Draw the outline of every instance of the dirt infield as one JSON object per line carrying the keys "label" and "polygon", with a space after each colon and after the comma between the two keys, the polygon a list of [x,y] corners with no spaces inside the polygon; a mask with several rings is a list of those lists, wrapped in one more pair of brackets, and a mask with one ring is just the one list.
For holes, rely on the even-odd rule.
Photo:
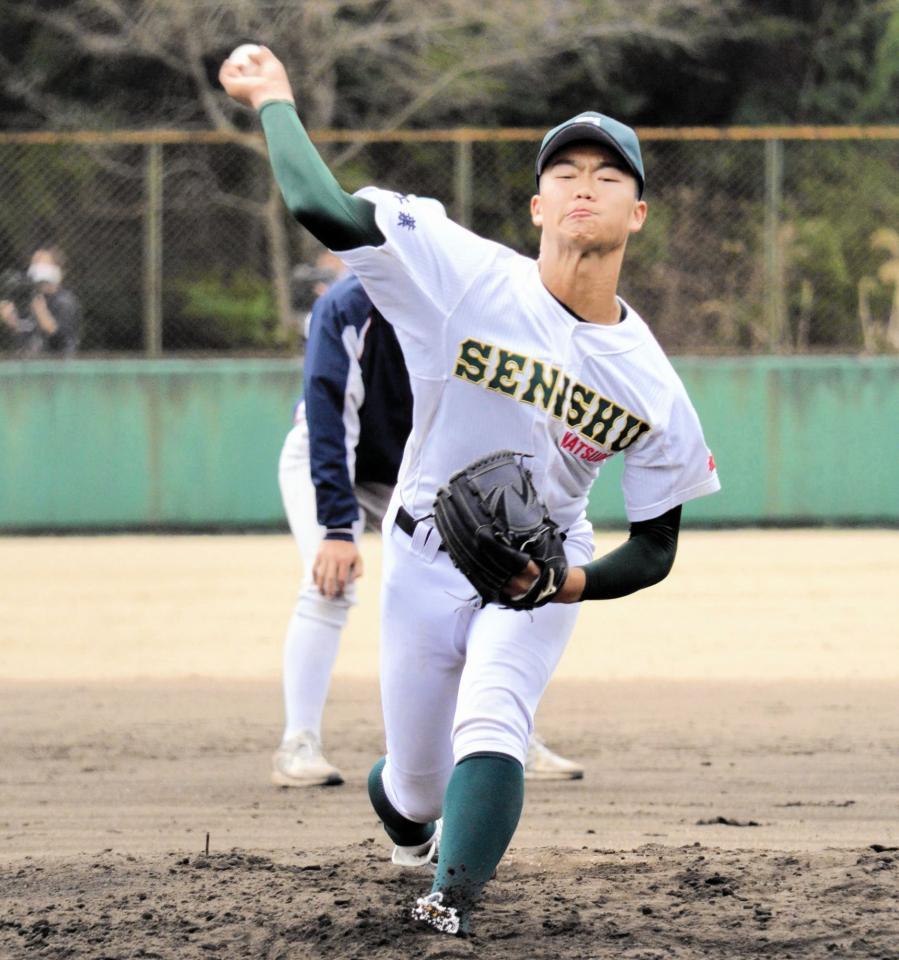
{"label": "dirt infield", "polygon": [[[899,680],[899,657],[892,628],[899,612],[899,532],[878,530],[750,531],[682,532],[674,574],[660,585],[618,601],[585,605],[556,678],[632,679],[645,677],[756,680],[869,678]],[[0,678],[45,680],[202,677],[271,678],[279,674],[282,639],[299,575],[299,559],[289,536],[124,537],[0,538]],[[351,619],[336,667],[336,676],[373,677],[377,674],[377,613],[380,544],[377,536],[367,536],[363,545],[366,573],[360,584],[360,605]],[[625,537],[621,532],[604,532],[597,536],[597,551],[605,553]]]}
{"label": "dirt infield", "polygon": [[686,532],[673,578],[643,596],[585,608],[575,637],[541,710],[540,727],[552,744],[583,761],[587,777],[576,784],[529,784],[523,820],[476,921],[473,939],[457,943],[413,930],[404,915],[427,879],[393,872],[384,838],[365,798],[364,779],[382,743],[375,668],[377,541],[365,542],[368,576],[338,666],[324,730],[330,754],[348,776],[344,787],[304,791],[278,790],[267,784],[269,754],[280,733],[279,654],[298,564],[287,537],[0,539],[0,958],[421,958],[794,958],[899,956],[899,654],[896,650],[898,537],[889,531]]}

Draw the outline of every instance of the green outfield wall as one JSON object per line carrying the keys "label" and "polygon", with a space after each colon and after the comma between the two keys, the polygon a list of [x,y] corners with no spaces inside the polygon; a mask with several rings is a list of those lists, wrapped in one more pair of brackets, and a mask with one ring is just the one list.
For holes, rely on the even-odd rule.
{"label": "green outfield wall", "polygon": [[[7,531],[181,527],[187,528],[283,525],[276,475],[278,456],[301,380],[298,361],[230,359],[226,360],[93,360],[0,362],[0,528]],[[748,523],[895,523],[899,518],[899,358],[680,358],[674,361],[701,416],[723,482],[723,492],[687,505],[684,521],[695,524]],[[595,523],[622,523],[619,456],[605,467],[591,497],[590,514]]]}

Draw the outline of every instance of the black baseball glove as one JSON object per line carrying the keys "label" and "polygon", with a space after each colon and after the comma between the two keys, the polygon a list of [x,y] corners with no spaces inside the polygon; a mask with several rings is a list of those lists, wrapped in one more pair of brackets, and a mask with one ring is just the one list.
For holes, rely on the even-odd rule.
{"label": "black baseball glove", "polygon": [[[530,471],[523,466],[522,454],[503,450],[475,461],[451,476],[448,483],[438,491],[434,509],[435,523],[453,563],[470,581],[484,605],[492,602],[517,610],[528,610],[548,603],[565,582],[568,567],[563,547],[564,535],[550,517],[534,486]],[[532,559],[540,569],[540,575],[525,594],[511,598],[502,591],[509,578],[522,572]]]}

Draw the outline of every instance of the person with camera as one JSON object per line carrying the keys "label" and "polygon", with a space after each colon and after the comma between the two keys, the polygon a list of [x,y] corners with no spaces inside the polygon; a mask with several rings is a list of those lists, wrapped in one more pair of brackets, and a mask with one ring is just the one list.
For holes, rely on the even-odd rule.
{"label": "person with camera", "polygon": [[80,302],[74,293],[63,285],[64,256],[57,248],[45,247],[35,250],[26,274],[13,274],[6,286],[10,288],[0,302],[0,319],[11,332],[16,352],[25,355],[52,354],[70,356],[76,353],[80,344],[82,312]]}

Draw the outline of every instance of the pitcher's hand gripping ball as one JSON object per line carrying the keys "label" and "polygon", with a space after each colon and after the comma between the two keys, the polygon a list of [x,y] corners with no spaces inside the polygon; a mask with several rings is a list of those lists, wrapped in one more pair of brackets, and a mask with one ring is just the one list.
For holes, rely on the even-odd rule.
{"label": "pitcher's hand gripping ball", "polygon": [[[528,610],[548,603],[565,582],[568,566],[563,547],[564,535],[550,517],[534,486],[532,475],[522,462],[523,455],[512,451],[499,451],[475,461],[451,476],[448,483],[438,491],[434,509],[435,523],[452,562],[469,580],[484,605],[492,602],[517,610]],[[502,591],[509,578],[522,572],[532,559],[540,569],[540,575],[526,592],[513,598]]]}
{"label": "pitcher's hand gripping ball", "polygon": [[261,52],[261,47],[253,43],[247,43],[239,46],[234,49],[227,59],[235,66],[242,68],[250,67],[252,64],[251,55],[255,55]]}

